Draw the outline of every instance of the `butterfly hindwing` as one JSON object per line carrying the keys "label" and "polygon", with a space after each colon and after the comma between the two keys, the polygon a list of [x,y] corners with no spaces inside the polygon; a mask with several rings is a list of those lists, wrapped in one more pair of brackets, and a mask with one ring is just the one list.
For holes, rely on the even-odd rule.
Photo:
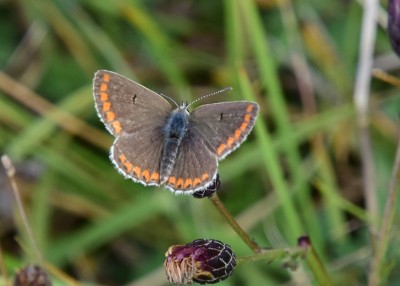
{"label": "butterfly hindwing", "polygon": [[179,148],[179,152],[175,162],[175,165],[170,176],[166,182],[167,187],[178,193],[192,193],[196,190],[204,188],[208,185],[211,184],[217,173],[218,161],[216,156],[210,152],[202,138],[195,130],[189,130],[183,139]]}
{"label": "butterfly hindwing", "polygon": [[159,185],[160,179],[159,169],[162,152],[163,143],[160,134],[162,131],[158,129],[150,129],[121,136],[116,139],[111,149],[110,158],[119,171],[125,176],[141,183],[145,185]]}

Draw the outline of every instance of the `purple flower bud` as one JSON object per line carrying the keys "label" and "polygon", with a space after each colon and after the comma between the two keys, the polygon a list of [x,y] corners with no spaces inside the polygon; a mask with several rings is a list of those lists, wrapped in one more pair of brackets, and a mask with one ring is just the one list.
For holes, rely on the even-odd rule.
{"label": "purple flower bud", "polygon": [[301,247],[306,248],[306,249],[310,247],[311,246],[311,242],[310,238],[306,235],[304,235],[298,238],[298,246]]}
{"label": "purple flower bud", "polygon": [[14,281],[13,286],[51,286],[52,284],[47,274],[41,267],[34,265],[28,265],[27,267],[23,268],[17,272]]}
{"label": "purple flower bud", "polygon": [[389,1],[388,12],[388,28],[389,38],[393,49],[399,57],[400,55],[400,0],[391,0]]}
{"label": "purple flower bud", "polygon": [[169,283],[184,284],[195,282],[202,284],[212,284],[226,279],[232,274],[236,264],[236,258],[229,245],[223,243],[217,240],[207,239],[199,239],[185,245],[175,245],[170,247],[165,255],[166,259],[164,265]]}
{"label": "purple flower bud", "polygon": [[211,197],[213,193],[219,190],[221,184],[219,175],[218,172],[214,181],[213,181],[211,185],[204,189],[197,191],[192,194],[194,198],[206,198]]}

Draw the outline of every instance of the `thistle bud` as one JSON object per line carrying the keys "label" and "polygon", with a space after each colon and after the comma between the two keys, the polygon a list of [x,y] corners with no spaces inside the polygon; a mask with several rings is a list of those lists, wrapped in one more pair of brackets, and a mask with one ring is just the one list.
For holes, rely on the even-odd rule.
{"label": "thistle bud", "polygon": [[400,0],[391,0],[389,1],[388,10],[388,32],[390,41],[393,49],[399,57],[400,55]]}
{"label": "thistle bud", "polygon": [[221,184],[219,174],[217,173],[216,177],[210,186],[207,186],[209,187],[197,191],[192,194],[194,198],[206,198],[211,197],[213,193],[219,190]]}
{"label": "thistle bud", "polygon": [[298,238],[298,246],[301,247],[305,248],[306,249],[310,248],[311,244],[311,240],[310,239],[307,235],[304,235]]}
{"label": "thistle bud", "polygon": [[28,266],[21,269],[16,273],[14,281],[13,286],[51,286],[52,284],[46,272],[40,267],[36,265],[28,265]]}
{"label": "thistle bud", "polygon": [[195,282],[202,284],[212,284],[226,279],[232,274],[236,264],[236,258],[229,245],[223,243],[217,240],[207,239],[199,239],[185,245],[177,245],[171,246],[165,254],[166,258],[164,264],[166,271],[167,278],[169,283],[184,284]]}

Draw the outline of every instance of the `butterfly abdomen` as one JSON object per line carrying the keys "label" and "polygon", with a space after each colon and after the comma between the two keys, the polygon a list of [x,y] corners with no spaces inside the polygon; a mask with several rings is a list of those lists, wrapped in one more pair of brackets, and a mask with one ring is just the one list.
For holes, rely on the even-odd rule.
{"label": "butterfly abdomen", "polygon": [[189,115],[185,108],[180,107],[173,111],[171,115],[168,119],[166,124],[163,130],[164,140],[163,152],[160,164],[160,182],[162,183],[166,182],[174,167],[179,149],[180,144],[186,132],[188,121],[188,117]]}

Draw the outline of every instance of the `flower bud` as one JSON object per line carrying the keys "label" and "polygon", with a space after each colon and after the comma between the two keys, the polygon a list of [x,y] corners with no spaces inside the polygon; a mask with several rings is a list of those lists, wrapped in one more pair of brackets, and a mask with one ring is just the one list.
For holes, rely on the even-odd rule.
{"label": "flower bud", "polygon": [[226,279],[232,274],[236,264],[236,258],[229,245],[223,243],[217,240],[207,239],[199,239],[185,245],[177,245],[171,246],[165,254],[166,258],[164,264],[166,271],[167,278],[169,283],[184,284],[195,282],[202,284],[212,284]]}
{"label": "flower bud", "polygon": [[298,238],[298,246],[307,249],[311,247],[311,241],[309,237],[310,236],[304,235]]}
{"label": "flower bud", "polygon": [[219,190],[221,184],[219,174],[217,173],[216,177],[210,186],[207,186],[209,187],[197,191],[192,194],[194,198],[206,198],[211,197],[213,193]]}
{"label": "flower bud", "polygon": [[391,0],[389,1],[388,10],[388,32],[390,41],[393,49],[399,57],[400,55],[400,0]]}
{"label": "flower bud", "polygon": [[29,265],[26,267],[21,269],[16,273],[14,281],[13,286],[51,286],[52,284],[46,272],[40,267],[36,265]]}

